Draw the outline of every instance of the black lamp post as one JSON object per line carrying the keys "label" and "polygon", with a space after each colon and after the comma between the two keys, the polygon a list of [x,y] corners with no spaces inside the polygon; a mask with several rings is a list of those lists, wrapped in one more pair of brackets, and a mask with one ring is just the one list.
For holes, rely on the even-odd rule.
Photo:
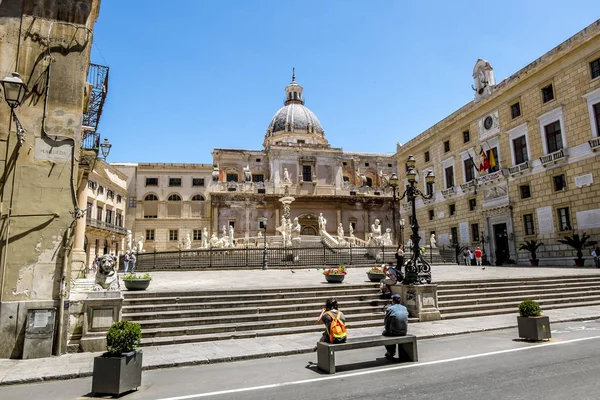
{"label": "black lamp post", "polygon": [[18,107],[22,104],[25,95],[27,91],[27,87],[20,77],[19,73],[13,72],[11,77],[6,77],[2,80],[0,82],[4,91],[4,97],[11,110],[11,116],[16,124],[19,143],[19,146],[23,144],[25,132],[15,113],[14,109]]}
{"label": "black lamp post", "polygon": [[[408,285],[413,284],[431,283],[431,269],[430,265],[424,258],[420,250],[419,241],[420,243],[419,228],[417,219],[415,202],[418,197],[425,199],[431,199],[435,193],[432,191],[426,195],[415,186],[416,182],[417,171],[415,168],[415,159],[411,154],[406,163],[406,175],[409,182],[409,186],[403,194],[400,200],[406,197],[411,204],[412,212],[412,222],[411,226],[412,232],[411,238],[414,250],[411,258],[407,263],[405,268],[406,274],[403,283]],[[429,171],[425,178],[427,184],[433,184],[436,179],[432,171]]]}
{"label": "black lamp post", "polygon": [[393,201],[392,205],[393,219],[393,231],[395,239],[397,243],[397,244],[401,243],[399,239],[401,239],[400,238],[397,231],[396,214],[397,193],[398,181],[399,181],[396,173],[392,173],[392,174],[389,180],[389,186],[391,186],[393,190]]}
{"label": "black lamp post", "polygon": [[266,217],[263,217],[261,220],[262,228],[264,229],[263,242],[263,267],[262,265],[263,270],[267,270],[268,268],[267,244],[267,221],[268,221]]}

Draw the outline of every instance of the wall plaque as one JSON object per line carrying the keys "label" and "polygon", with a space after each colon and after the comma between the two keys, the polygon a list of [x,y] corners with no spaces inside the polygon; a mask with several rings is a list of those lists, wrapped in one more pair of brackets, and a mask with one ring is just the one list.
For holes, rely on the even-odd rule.
{"label": "wall plaque", "polygon": [[35,143],[35,160],[56,161],[61,161],[63,162],[71,160],[72,148],[72,143],[69,141],[55,141],[57,142],[42,138],[36,138]]}
{"label": "wall plaque", "polygon": [[544,207],[536,209],[539,228],[539,233],[543,234],[554,233],[554,227],[552,211],[552,206],[547,206],[549,207]]}
{"label": "wall plaque", "polygon": [[577,223],[579,229],[590,228],[596,228],[600,227],[600,209],[594,209],[590,210],[582,211],[576,213],[576,217]]}
{"label": "wall plaque", "polygon": [[577,187],[589,186],[589,185],[593,184],[593,176],[590,172],[590,174],[587,174],[575,177],[575,183]]}

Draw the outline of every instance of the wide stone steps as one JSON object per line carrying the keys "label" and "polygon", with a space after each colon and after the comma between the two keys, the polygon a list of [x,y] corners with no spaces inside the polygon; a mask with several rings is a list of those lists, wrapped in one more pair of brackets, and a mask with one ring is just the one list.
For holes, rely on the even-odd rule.
{"label": "wide stone steps", "polygon": [[[138,322],[142,325],[142,346],[185,343],[310,332],[322,332],[324,326],[316,323],[317,315],[328,297],[335,296],[345,314],[349,328],[368,327],[383,327],[384,308],[389,302],[378,297],[378,284],[367,283],[360,285],[325,285],[321,287],[314,287],[178,292],[124,292],[123,318]],[[488,280],[476,280],[464,282],[444,282],[439,284],[438,291],[439,308],[443,319],[502,314],[517,314],[519,303],[526,298],[538,301],[543,310],[566,307],[600,305],[600,276],[573,277]]]}

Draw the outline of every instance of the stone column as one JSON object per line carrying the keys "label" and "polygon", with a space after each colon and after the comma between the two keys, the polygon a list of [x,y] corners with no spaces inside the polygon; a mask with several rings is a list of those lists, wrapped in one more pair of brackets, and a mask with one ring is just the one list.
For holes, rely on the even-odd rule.
{"label": "stone column", "polygon": [[[88,216],[86,212],[82,218],[77,219],[75,226],[71,269],[71,278],[83,278],[86,271],[86,255],[84,247],[86,224],[86,218],[92,216]],[[78,208],[85,210],[87,207],[87,190],[88,181],[87,177],[84,177],[81,182],[78,188],[77,196]]]}
{"label": "stone column", "polygon": [[363,213],[364,222],[364,226],[363,237],[365,241],[368,240],[369,226],[369,214],[368,210],[364,210]]}
{"label": "stone column", "polygon": [[245,205],[245,238],[247,239],[250,235],[249,236],[250,228],[250,215],[249,202],[247,201]]}

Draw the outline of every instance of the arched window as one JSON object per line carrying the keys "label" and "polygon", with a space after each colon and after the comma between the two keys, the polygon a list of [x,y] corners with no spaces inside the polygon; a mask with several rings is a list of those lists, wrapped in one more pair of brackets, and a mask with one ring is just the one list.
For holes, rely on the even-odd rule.
{"label": "arched window", "polygon": [[205,198],[201,195],[200,194],[196,194],[190,199],[192,200],[191,207],[191,213],[192,217],[202,217],[204,214],[205,207],[206,207],[204,202]]}
{"label": "arched window", "polygon": [[182,206],[181,201],[182,199],[180,195],[176,194],[172,194],[167,197],[168,202],[167,207],[167,217],[172,218],[180,218],[181,216],[181,212]]}
{"label": "arched window", "polygon": [[158,197],[154,194],[150,193],[144,197],[143,212],[144,218],[148,219],[152,219],[157,218],[158,214]]}

